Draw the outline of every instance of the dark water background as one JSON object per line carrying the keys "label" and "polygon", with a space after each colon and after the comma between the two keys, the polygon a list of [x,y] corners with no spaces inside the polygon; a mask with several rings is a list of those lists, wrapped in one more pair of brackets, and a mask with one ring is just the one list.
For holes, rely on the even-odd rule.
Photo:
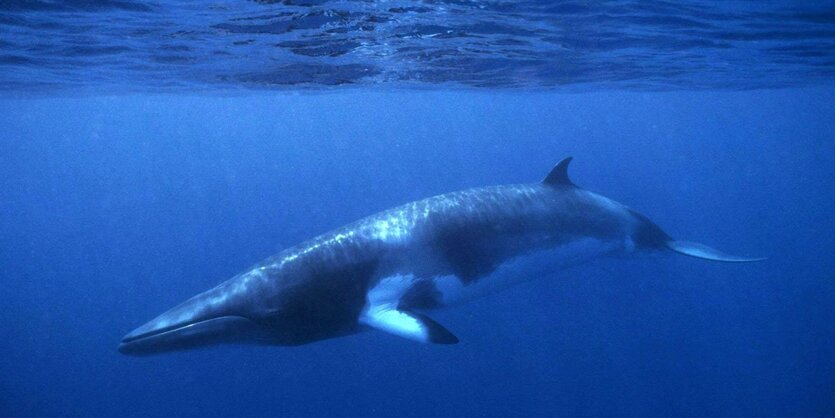
{"label": "dark water background", "polygon": [[[639,3],[615,2],[593,7],[578,3],[470,2],[352,2],[216,3],[197,12],[187,3],[53,2],[0,2],[0,46],[6,57],[0,68],[0,416],[520,416],[835,416],[835,86],[832,82],[832,9],[817,1],[801,7],[793,3],[650,3],[657,18],[635,18],[612,35],[613,48],[595,54],[591,46],[606,45],[605,31]],[[642,211],[676,237],[699,241],[736,254],[770,257],[765,263],[740,265],[716,264],[674,255],[602,261],[432,315],[462,340],[455,346],[426,346],[375,331],[300,347],[221,347],[146,358],[126,357],[115,351],[121,336],[153,316],[290,245],[373,212],[422,197],[468,187],[540,180],[557,160],[571,154],[574,182]],[[319,8],[379,9],[378,15],[408,14],[414,21],[385,20],[373,29],[331,35],[421,49],[427,57],[454,44],[479,42],[476,36],[427,36],[426,25],[478,28],[483,20],[501,20],[481,33],[492,42],[512,36],[536,45],[509,43],[528,52],[442,53],[445,58],[408,61],[408,51],[382,57],[347,45],[345,54],[302,54],[293,48],[330,51],[315,34],[370,19],[357,14],[324,23],[294,15]],[[519,33],[519,27],[531,27],[532,9],[558,23],[587,20],[586,31],[573,35],[579,44],[571,76],[549,74],[563,49],[530,40],[550,35]],[[377,75],[352,77],[340,72],[345,64],[374,68]],[[160,62],[153,54],[185,56],[186,61]],[[294,36],[311,45],[274,47]],[[693,48],[681,43],[684,31],[702,42]],[[708,28],[679,21],[685,11]],[[264,83],[235,77],[271,73]],[[480,66],[494,56],[504,57],[500,67]],[[437,11],[466,10],[442,21]],[[426,7],[429,11],[389,11],[399,7]],[[162,45],[185,44],[169,54]],[[66,49],[76,35],[81,49]],[[716,33],[742,33],[724,41]],[[417,34],[395,37],[405,27]],[[108,52],[115,42],[128,49]],[[218,47],[232,55],[210,55]],[[256,19],[235,20],[232,12]]]}

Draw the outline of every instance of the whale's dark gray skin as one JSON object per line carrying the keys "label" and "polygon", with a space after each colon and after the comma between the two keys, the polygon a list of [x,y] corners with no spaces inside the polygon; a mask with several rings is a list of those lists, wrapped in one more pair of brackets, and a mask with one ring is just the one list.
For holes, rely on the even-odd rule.
{"label": "whale's dark gray skin", "polygon": [[761,260],[727,255],[701,244],[674,240],[646,217],[617,202],[575,186],[569,179],[567,169],[571,158],[561,161],[541,183],[495,186],[443,194],[384,211],[294,246],[215,287],[188,300],[126,335],[119,346],[121,353],[139,355],[159,353],[223,343],[246,343],[276,345],[298,345],[374,329],[422,342],[449,344],[459,342],[456,336],[421,312],[452,305],[519,282],[551,275],[560,269],[599,257],[647,251],[666,250],[713,261],[744,262]]}

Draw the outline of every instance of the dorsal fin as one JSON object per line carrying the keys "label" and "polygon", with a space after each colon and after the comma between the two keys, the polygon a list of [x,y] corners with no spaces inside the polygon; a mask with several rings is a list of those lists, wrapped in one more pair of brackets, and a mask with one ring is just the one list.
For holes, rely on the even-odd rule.
{"label": "dorsal fin", "polygon": [[574,183],[570,179],[568,175],[568,167],[573,157],[567,157],[559,162],[551,171],[542,182],[546,184],[555,186],[559,185],[566,186],[574,186]]}

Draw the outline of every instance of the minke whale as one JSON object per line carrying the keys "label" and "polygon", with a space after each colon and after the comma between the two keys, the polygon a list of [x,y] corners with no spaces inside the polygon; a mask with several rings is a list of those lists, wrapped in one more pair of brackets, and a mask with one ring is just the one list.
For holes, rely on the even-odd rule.
{"label": "minke whale", "polygon": [[708,260],[724,262],[749,262],[763,260],[726,254],[702,244],[673,239],[647,217],[624,205],[575,185],[568,177],[570,157],[560,161],[541,182],[533,184],[501,185],[454,192],[424,199],[383,211],[291,247],[208,291],[195,296],[125,335],[118,350],[129,355],[146,355],[226,343],[243,343],[273,345],[299,345],[369,330],[377,330],[424,343],[453,344],[460,340],[449,330],[426,315],[434,309],[453,306],[524,281],[552,275],[562,269],[601,257],[664,250]]}

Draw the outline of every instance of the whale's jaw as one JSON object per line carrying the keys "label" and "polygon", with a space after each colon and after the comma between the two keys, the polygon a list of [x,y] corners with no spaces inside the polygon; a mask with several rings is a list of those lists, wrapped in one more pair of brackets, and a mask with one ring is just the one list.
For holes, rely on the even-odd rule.
{"label": "whale's jaw", "polygon": [[[190,349],[226,343],[258,343],[269,339],[269,333],[256,323],[246,318],[238,316],[222,316],[214,318],[183,324],[176,326],[155,329],[151,331],[142,332],[143,329],[149,328],[147,324],[130,333],[123,338],[118,348],[121,353],[129,355],[149,355]],[[153,325],[155,320],[148,324]]]}

